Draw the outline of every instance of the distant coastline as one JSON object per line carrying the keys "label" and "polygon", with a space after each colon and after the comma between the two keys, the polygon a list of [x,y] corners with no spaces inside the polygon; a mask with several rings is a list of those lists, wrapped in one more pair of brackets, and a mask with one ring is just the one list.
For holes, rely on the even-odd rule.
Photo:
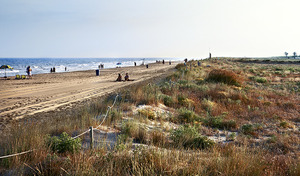
{"label": "distant coastline", "polygon": [[[100,64],[104,64],[104,69],[107,68],[126,67],[130,66],[134,66],[135,61],[137,65],[145,64],[154,63],[158,60],[175,61],[182,61],[184,58],[0,58],[0,65],[9,65],[15,69],[13,70],[6,70],[7,76],[24,75],[26,74],[26,67],[30,65],[33,70],[31,74],[37,74],[50,73],[50,69],[55,66],[56,72],[71,72],[76,71],[93,70],[97,69]],[[4,77],[5,70],[0,70],[0,77]],[[121,65],[117,65],[117,63],[121,63]]]}

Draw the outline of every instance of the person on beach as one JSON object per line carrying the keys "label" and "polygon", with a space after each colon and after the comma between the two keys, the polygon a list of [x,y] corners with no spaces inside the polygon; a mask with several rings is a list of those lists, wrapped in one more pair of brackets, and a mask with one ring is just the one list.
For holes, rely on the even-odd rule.
{"label": "person on beach", "polygon": [[53,67],[53,71],[55,74],[56,70],[55,67]]}
{"label": "person on beach", "polygon": [[129,79],[129,76],[127,72],[124,78],[126,82],[127,81],[134,81],[134,79]]}
{"label": "person on beach", "polygon": [[54,72],[53,71],[52,67],[50,70],[50,73]]}
{"label": "person on beach", "polygon": [[136,66],[136,62],[134,62],[134,66]]}
{"label": "person on beach", "polygon": [[165,64],[165,61],[163,59],[162,63]]}
{"label": "person on beach", "polygon": [[127,72],[124,78],[126,80],[124,81],[129,81],[129,76]]}
{"label": "person on beach", "polygon": [[30,66],[29,65],[26,69],[26,72],[29,77],[29,70]]}
{"label": "person on beach", "polygon": [[171,61],[169,61],[169,65],[171,65]]}
{"label": "person on beach", "polygon": [[120,82],[121,80],[122,82],[122,77],[120,73],[119,72],[118,77],[116,81]]}
{"label": "person on beach", "polygon": [[32,70],[30,66],[28,66],[26,70],[27,74],[29,78],[32,78],[32,72],[31,74]]}
{"label": "person on beach", "polygon": [[67,71],[67,67],[65,67],[65,71]]}

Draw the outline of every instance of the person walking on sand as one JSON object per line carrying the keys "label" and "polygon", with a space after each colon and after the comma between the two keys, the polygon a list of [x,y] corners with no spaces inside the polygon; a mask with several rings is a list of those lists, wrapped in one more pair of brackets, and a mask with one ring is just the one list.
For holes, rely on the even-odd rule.
{"label": "person walking on sand", "polygon": [[122,77],[120,73],[119,72],[118,77],[116,81],[120,82],[121,80],[122,82]]}

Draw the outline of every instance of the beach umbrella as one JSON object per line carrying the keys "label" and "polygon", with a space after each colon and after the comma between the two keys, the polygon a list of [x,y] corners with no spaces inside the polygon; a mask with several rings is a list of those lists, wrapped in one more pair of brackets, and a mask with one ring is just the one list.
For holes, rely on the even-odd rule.
{"label": "beach umbrella", "polygon": [[1,69],[5,69],[5,77],[3,78],[6,78],[6,69],[12,69],[10,70],[14,69],[10,66],[8,65],[2,65],[0,68]]}

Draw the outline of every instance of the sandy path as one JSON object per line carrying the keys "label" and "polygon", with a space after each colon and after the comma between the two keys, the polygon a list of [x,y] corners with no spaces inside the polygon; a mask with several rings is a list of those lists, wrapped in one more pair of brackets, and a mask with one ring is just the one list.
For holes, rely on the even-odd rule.
{"label": "sandy path", "polygon": [[[74,103],[82,101],[90,98],[102,96],[109,93],[126,86],[150,79],[154,77],[158,77],[171,71],[175,66],[175,64],[170,65],[166,64],[151,64],[147,70],[144,66],[134,67],[129,67],[109,69],[101,70],[100,76],[95,76],[95,70],[88,71],[68,72],[64,73],[44,74],[34,75],[33,79],[19,80],[0,80],[0,122],[13,119],[18,119],[28,115],[32,115],[41,112],[45,112],[53,110],[59,107],[65,106],[69,107]],[[117,73],[120,73],[124,76],[126,72],[130,74],[130,79],[134,79],[136,81],[122,82],[113,82],[117,77]]]}

